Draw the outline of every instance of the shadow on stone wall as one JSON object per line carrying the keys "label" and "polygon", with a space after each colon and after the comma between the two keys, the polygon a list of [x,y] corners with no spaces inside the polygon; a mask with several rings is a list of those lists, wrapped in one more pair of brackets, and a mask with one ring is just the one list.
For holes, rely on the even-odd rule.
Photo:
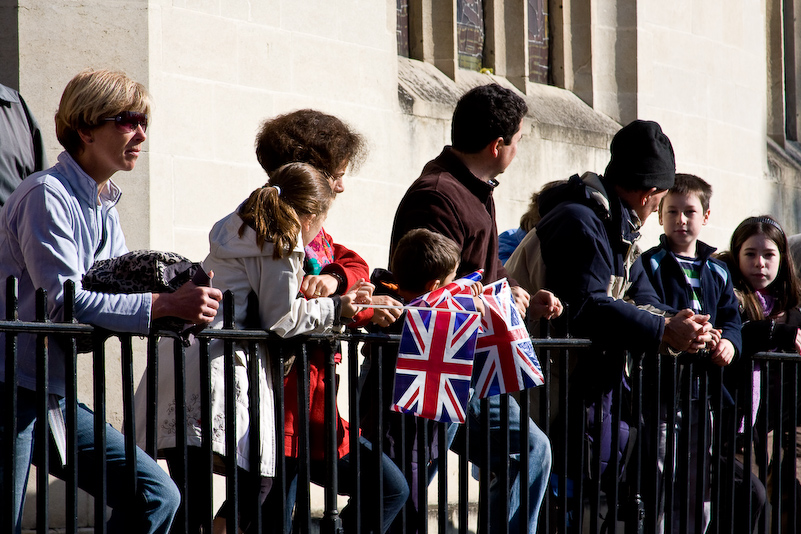
{"label": "shadow on stone wall", "polygon": [[793,142],[786,142],[784,147],[768,139],[768,180],[774,183],[774,194],[771,202],[772,206],[770,213],[778,218],[788,235],[795,234],[801,232],[801,145]]}
{"label": "shadow on stone wall", "polygon": [[0,0],[0,83],[18,90],[19,82],[19,61],[18,4],[17,0]]}

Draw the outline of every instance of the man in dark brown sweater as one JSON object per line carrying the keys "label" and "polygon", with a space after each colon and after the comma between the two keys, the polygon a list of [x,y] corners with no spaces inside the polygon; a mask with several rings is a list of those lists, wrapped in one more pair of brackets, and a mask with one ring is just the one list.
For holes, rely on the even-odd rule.
{"label": "man in dark brown sweater", "polygon": [[[484,283],[489,284],[508,276],[498,257],[498,235],[495,218],[495,207],[492,194],[498,182],[495,178],[505,170],[515,157],[527,108],[525,101],[513,91],[494,84],[473,88],[462,97],[455,108],[452,124],[452,146],[445,147],[441,154],[425,166],[421,175],[410,187],[398,207],[394,222],[390,250],[390,260],[399,240],[411,229],[425,228],[449,237],[459,245],[462,251],[458,277],[484,268]],[[506,458],[501,449],[501,440],[505,427],[509,429],[509,488],[502,488],[497,482],[490,487],[490,532],[502,532],[502,525],[509,524],[509,532],[518,532],[521,520],[528,524],[528,532],[536,532],[538,514],[547,486],[551,464],[551,448],[547,436],[529,419],[529,473],[520,472],[521,455],[519,450],[521,423],[519,406],[513,397],[509,396],[509,419],[503,422],[500,416],[501,396],[489,397],[491,456],[489,467],[497,478],[505,467]],[[482,465],[480,438],[484,437],[480,423],[481,406],[476,394],[469,401],[468,414],[470,420],[469,445],[470,461],[477,465]],[[533,299],[531,312],[546,317],[557,314],[561,306],[551,293],[544,292]],[[530,303],[530,296],[515,280],[509,279],[518,309],[524,314]],[[521,480],[529,487],[529,510],[520,510]],[[461,425],[454,425],[448,430],[451,437]],[[499,513],[508,503],[508,518]]]}

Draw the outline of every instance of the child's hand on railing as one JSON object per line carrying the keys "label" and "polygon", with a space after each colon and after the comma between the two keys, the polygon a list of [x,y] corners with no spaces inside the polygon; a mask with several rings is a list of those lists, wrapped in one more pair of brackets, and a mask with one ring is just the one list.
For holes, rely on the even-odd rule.
{"label": "child's hand on railing", "polygon": [[359,279],[346,293],[341,296],[342,311],[341,314],[344,317],[350,318],[357,314],[362,309],[358,304],[368,305],[372,303],[372,296],[375,286],[363,279]]}
{"label": "child's hand on railing", "polygon": [[727,339],[722,339],[722,330],[712,328],[709,332],[712,338],[710,342],[706,344],[710,352],[710,358],[713,363],[721,367],[724,367],[730,364],[734,357],[735,351],[733,344]]}
{"label": "child's hand on railing", "polygon": [[713,363],[721,367],[729,365],[734,358],[735,350],[733,344],[727,339],[722,339],[711,353],[710,356]]}
{"label": "child's hand on railing", "polygon": [[385,295],[377,295],[372,298],[372,304],[391,306],[396,306],[393,308],[375,309],[371,320],[372,323],[380,327],[387,327],[392,324],[401,316],[403,309],[403,304],[395,299]]}

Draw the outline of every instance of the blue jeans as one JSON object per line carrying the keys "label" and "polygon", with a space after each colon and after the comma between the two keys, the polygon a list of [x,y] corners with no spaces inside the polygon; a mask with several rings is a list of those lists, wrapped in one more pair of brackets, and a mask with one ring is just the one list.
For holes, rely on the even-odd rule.
{"label": "blue jeans", "polygon": [[[164,470],[141,449],[137,449],[136,466],[139,488],[134,495],[127,480],[124,436],[108,424],[106,428],[107,480],[107,503],[113,509],[108,525],[108,532],[134,532],[154,534],[166,534],[169,530],[181,499],[178,489]],[[29,470],[34,453],[34,441],[36,422],[35,392],[18,387],[18,403],[15,469],[15,481],[13,491],[15,502],[15,532],[19,533]],[[78,404],[77,416],[78,486],[92,495],[97,493],[97,461],[94,442],[94,415],[84,404]],[[58,452],[51,437],[50,442],[50,474],[63,479],[70,466],[61,467]],[[11,454],[8,445],[3,440],[4,420],[0,420],[0,458],[5,459]],[[0,462],[0,498],[8,499],[9,488],[3,487],[4,463]],[[5,385],[0,382],[0,400],[5,397]],[[65,401],[61,399],[60,405],[63,413]]]}
{"label": "blue jeans", "polygon": [[[400,470],[386,454],[382,454],[383,486],[384,493],[383,502],[380,502],[377,481],[372,470],[376,460],[371,443],[363,437],[359,437],[359,444],[361,455],[361,467],[364,475],[361,479],[362,499],[362,532],[377,532],[378,517],[380,512],[383,523],[382,533],[388,531],[394,519],[408,499],[409,489],[405,478]],[[286,533],[292,531],[292,513],[296,499],[298,478],[297,473],[297,459],[286,457],[287,475],[290,479],[287,495],[287,504],[284,516]],[[345,495],[351,495],[353,489],[351,485],[353,472],[349,453],[338,460],[338,493]],[[281,489],[279,484],[275,484],[263,507],[263,517],[274,517],[280,514],[280,508],[277,503]],[[313,461],[310,467],[311,480],[320,486],[325,484],[325,462]],[[342,509],[340,515],[345,533],[355,531],[353,524],[355,511],[349,504]]]}
{"label": "blue jeans", "polygon": [[[536,534],[539,512],[547,489],[551,468],[552,456],[549,438],[529,419],[529,462],[527,478],[529,494],[529,510],[521,514],[520,507],[521,490],[520,447],[521,418],[519,405],[513,396],[508,396],[509,402],[508,419],[505,423],[500,418],[501,395],[488,397],[490,426],[490,470],[497,475],[505,468],[505,458],[500,453],[502,441],[501,435],[505,427],[509,427],[509,474],[510,488],[502,488],[498,486],[496,477],[490,488],[490,533],[502,532],[503,525],[508,524],[509,533],[519,532],[519,521],[527,521],[529,534]],[[473,395],[468,404],[468,416],[470,425],[469,438],[469,462],[482,467],[481,441],[485,438],[480,428],[481,409],[480,400],[477,395]],[[509,517],[505,519],[492,511],[500,510],[504,501],[508,501]],[[459,443],[457,438],[454,448]]]}

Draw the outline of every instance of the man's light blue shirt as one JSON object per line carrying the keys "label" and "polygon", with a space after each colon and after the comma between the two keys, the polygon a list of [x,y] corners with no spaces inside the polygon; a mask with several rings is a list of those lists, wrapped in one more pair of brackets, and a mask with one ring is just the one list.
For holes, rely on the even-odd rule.
{"label": "man's light blue shirt", "polygon": [[[127,252],[116,207],[122,193],[110,179],[102,191],[67,152],[61,152],[55,166],[26,178],[10,197],[0,213],[0,301],[6,309],[6,277],[15,276],[18,280],[18,311],[20,321],[35,320],[35,290],[43,287],[47,292],[47,315],[51,322],[63,321],[64,307],[64,281],[73,280],[75,284],[75,318],[82,323],[89,323],[114,331],[146,334],[149,328],[152,298],[150,294],[108,294],[84,291],[80,280],[95,261],[118,256]],[[35,335],[19,335],[18,340],[18,385],[36,390]],[[49,369],[51,393],[64,396],[65,353],[53,337],[48,340],[50,362]],[[0,381],[5,381],[5,335],[0,333]]]}

